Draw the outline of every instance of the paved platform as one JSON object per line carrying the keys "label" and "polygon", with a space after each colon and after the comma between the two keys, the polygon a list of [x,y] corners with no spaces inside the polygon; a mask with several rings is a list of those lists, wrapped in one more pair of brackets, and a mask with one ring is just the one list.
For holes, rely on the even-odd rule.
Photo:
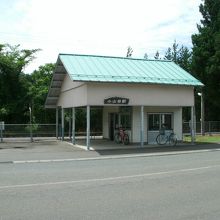
{"label": "paved platform", "polygon": [[71,142],[65,141],[60,141],[55,139],[45,140],[36,140],[32,143],[28,142],[6,142],[0,143],[0,163],[4,163],[8,162],[17,161],[57,161],[79,159],[108,157],[109,158],[113,157],[140,156],[158,156],[171,154],[175,154],[195,152],[200,152],[213,151],[220,150],[220,144],[204,144],[200,145],[182,144],[172,147],[166,145],[162,146],[154,145],[144,145],[144,147],[140,147],[140,145],[128,145],[116,144],[113,142],[105,140],[91,140],[91,151],[86,150],[85,140],[77,140],[75,147]]}
{"label": "paved platform", "polygon": [[[141,148],[140,144],[131,144],[127,145],[121,144],[123,143],[118,144],[113,141],[109,141],[111,140],[96,138],[98,139],[92,139],[90,142],[90,150],[95,150],[93,151],[102,150],[111,150],[128,149],[134,149]],[[75,146],[82,149],[87,150],[86,141],[85,139],[80,139],[76,141],[76,145]],[[158,145],[144,145],[144,148],[155,147]]]}

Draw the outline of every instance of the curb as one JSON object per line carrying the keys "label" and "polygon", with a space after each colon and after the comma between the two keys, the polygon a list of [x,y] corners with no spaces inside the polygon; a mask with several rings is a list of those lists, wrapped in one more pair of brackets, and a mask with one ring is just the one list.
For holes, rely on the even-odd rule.
{"label": "curb", "polygon": [[0,164],[13,164],[15,162],[13,161],[0,161]]}
{"label": "curb", "polygon": [[34,160],[22,160],[8,161],[4,161],[0,162],[0,164],[14,164],[33,163],[41,163],[60,162],[66,162],[81,161],[100,160],[104,160],[119,159],[128,158],[147,157],[166,156],[177,155],[184,154],[201,153],[217,151],[220,151],[220,149],[218,148],[216,149],[194,150],[186,151],[170,152],[158,153],[154,153],[136,154],[129,155],[111,156],[106,156],[94,157],[78,158],[60,159],[52,159]]}

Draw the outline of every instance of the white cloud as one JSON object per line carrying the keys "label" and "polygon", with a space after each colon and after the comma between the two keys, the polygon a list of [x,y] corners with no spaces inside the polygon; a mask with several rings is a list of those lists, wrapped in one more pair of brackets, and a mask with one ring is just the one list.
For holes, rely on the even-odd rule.
{"label": "white cloud", "polygon": [[125,56],[127,46],[132,46],[134,50],[134,56],[142,58],[144,53],[152,54],[157,50],[163,50],[172,44],[175,38],[181,44],[190,45],[190,35],[196,31],[196,24],[200,19],[200,15],[198,7],[201,0],[134,0],[50,0],[14,0],[14,4],[11,10],[12,18],[9,23],[0,23],[0,26],[4,26],[4,30],[11,34],[5,36],[5,40],[9,40],[9,43],[16,44],[20,43],[23,47],[34,48],[41,48],[44,50],[38,54],[38,58],[33,65],[28,68],[27,71],[47,62],[55,62],[59,52],[70,53],[98,54],[120,56]]}

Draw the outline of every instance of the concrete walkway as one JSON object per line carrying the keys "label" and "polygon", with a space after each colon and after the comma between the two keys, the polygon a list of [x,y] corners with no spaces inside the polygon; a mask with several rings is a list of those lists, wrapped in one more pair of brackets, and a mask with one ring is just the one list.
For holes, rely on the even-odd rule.
{"label": "concrete walkway", "polygon": [[82,140],[78,141],[76,146],[74,146],[69,142],[63,142],[59,141],[55,140],[42,140],[36,141],[32,143],[26,142],[12,142],[0,143],[0,163],[10,163],[14,161],[27,161],[38,162],[61,161],[65,161],[91,159],[107,159],[121,157],[153,156],[158,156],[174,154],[187,153],[194,153],[220,150],[220,145],[218,144],[187,145],[182,144],[174,147],[167,146],[147,145],[142,148],[138,145],[127,145],[129,146],[115,144],[111,142],[103,140],[92,140],[91,146],[94,150],[89,151],[82,149],[86,145],[83,145],[84,141]]}

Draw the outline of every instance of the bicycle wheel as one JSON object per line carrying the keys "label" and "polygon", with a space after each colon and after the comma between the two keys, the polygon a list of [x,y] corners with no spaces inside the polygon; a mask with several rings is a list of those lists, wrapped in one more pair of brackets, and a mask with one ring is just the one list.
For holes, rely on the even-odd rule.
{"label": "bicycle wheel", "polygon": [[156,138],[156,140],[157,144],[162,145],[166,144],[167,140],[167,136],[165,135],[159,134]]}
{"label": "bicycle wheel", "polygon": [[177,138],[175,134],[171,134],[169,137],[169,142],[171,146],[175,146],[177,143]]}
{"label": "bicycle wheel", "polygon": [[116,133],[114,137],[115,144],[116,143],[118,144],[121,143],[121,135],[120,137],[119,133]]}
{"label": "bicycle wheel", "polygon": [[129,143],[129,138],[128,134],[125,134],[124,137],[123,141],[124,145],[128,145]]}

